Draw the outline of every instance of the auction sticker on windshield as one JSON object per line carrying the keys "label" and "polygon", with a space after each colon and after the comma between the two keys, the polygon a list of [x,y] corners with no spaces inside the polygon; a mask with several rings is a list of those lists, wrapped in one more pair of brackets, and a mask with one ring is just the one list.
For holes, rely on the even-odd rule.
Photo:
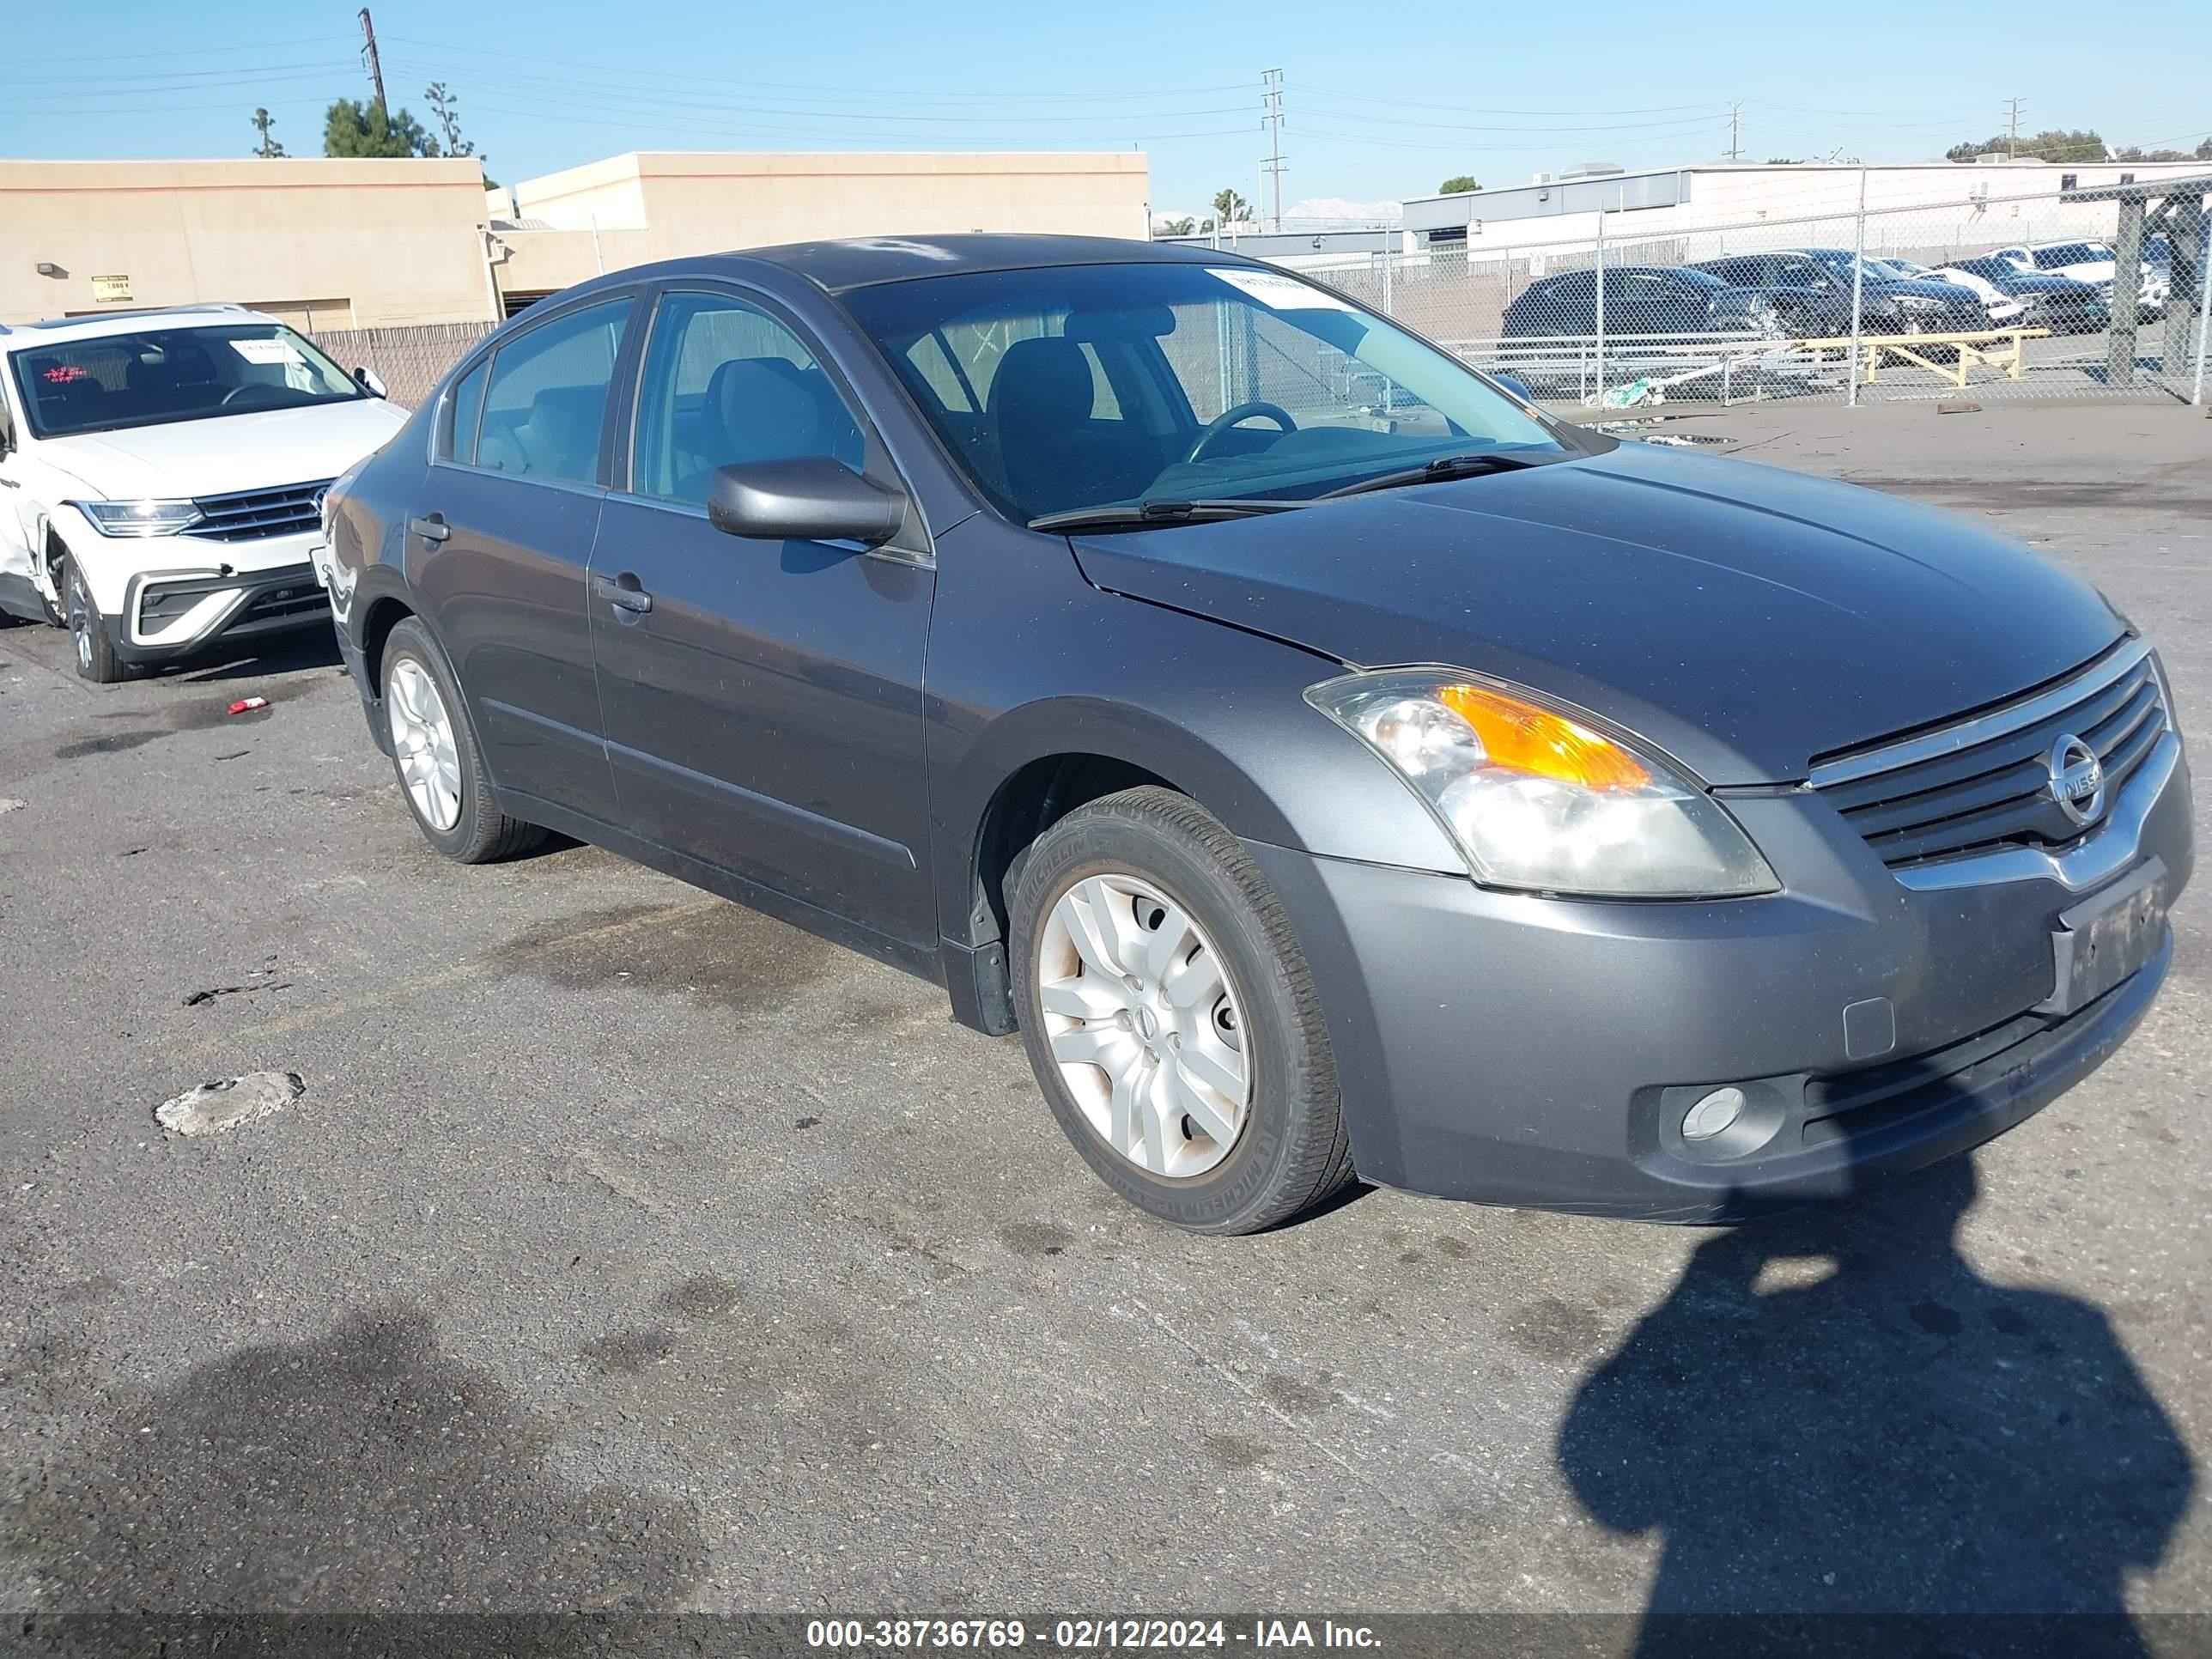
{"label": "auction sticker on windshield", "polygon": [[229,341],[234,350],[248,362],[261,365],[284,365],[302,362],[300,354],[288,341],[276,337],[247,337]]}
{"label": "auction sticker on windshield", "polygon": [[1209,273],[1273,310],[1332,309],[1350,311],[1355,307],[1336,295],[1277,273],[1240,268],[1207,268]]}

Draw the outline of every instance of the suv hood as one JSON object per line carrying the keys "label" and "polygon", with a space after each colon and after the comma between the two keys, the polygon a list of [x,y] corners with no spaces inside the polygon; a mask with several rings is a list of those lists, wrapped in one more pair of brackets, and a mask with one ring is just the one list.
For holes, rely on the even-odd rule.
{"label": "suv hood", "polygon": [[[1962,299],[1973,300],[1978,297],[1972,289],[1966,284],[1941,279],[1899,278],[1895,279],[1863,279],[1862,286],[1866,294],[1884,295],[1918,295],[1954,303]],[[1842,286],[1847,293],[1850,285],[1846,281]]]}
{"label": "suv hood", "polygon": [[40,454],[107,499],[198,497],[332,478],[384,442],[405,422],[407,414],[383,399],[366,398],[311,407],[266,410],[41,440]]}
{"label": "suv hood", "polygon": [[2003,700],[2083,664],[2122,635],[2125,626],[2094,588],[2045,560],[1957,519],[1874,492],[1791,472],[1624,442],[1607,453],[1452,483],[1352,497],[1281,514],[1122,534],[1085,534],[1073,544],[1081,570],[1097,586],[1261,633],[1357,666],[1438,663],[1479,671],[1568,700],[1644,735],[1714,786],[1802,781],[1812,759]]}

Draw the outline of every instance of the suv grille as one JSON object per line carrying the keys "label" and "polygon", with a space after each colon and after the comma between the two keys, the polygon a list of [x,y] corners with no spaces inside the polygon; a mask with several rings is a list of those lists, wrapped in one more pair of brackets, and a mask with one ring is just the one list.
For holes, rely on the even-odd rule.
{"label": "suv grille", "polygon": [[2170,724],[2148,644],[2131,639],[2062,682],[1984,714],[1950,722],[1936,730],[1823,760],[1812,768],[1810,781],[1893,868],[2005,845],[2061,847],[2092,834],[2099,824],[2079,825],[2059,805],[2051,791],[2050,755],[2062,737],[2077,736],[2095,750],[2104,770],[2108,804],[2150,753]]}
{"label": "suv grille", "polygon": [[319,498],[332,481],[320,480],[264,489],[195,498],[203,520],[185,534],[223,542],[234,542],[314,530],[320,526]]}

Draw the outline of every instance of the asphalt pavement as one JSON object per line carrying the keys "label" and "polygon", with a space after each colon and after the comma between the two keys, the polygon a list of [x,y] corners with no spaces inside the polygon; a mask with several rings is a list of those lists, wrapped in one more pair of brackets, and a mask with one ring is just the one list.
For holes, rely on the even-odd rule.
{"label": "asphalt pavement", "polygon": [[[2212,910],[2202,881],[2176,911],[2176,968],[2141,1033],[2090,1081],[1990,1148],[1832,1212],[1702,1233],[1452,1205],[1375,1191],[1262,1238],[1201,1241],[1142,1220],[1091,1178],[1040,1103],[1018,1046],[957,1028],[934,988],[585,846],[482,869],[446,864],[416,834],[332,653],[313,636],[289,653],[98,689],[72,677],[62,634],[0,630],[0,1604],[12,1609],[1026,1611],[1844,1609],[2212,1611],[2206,1104],[2212,1090]],[[1980,517],[2086,574],[2161,641],[2187,728],[2212,709],[2212,422],[2178,408],[1872,410],[1778,406],[1646,429],[1721,437],[1746,457],[1850,477]],[[264,1069],[301,1079],[227,1134],[165,1133],[155,1108],[204,1081]]]}

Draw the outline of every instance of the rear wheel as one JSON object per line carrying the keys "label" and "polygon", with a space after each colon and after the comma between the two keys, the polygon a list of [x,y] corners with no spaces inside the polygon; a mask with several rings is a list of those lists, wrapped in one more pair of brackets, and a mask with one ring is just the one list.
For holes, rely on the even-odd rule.
{"label": "rear wheel", "polygon": [[1076,1149],[1112,1189],[1146,1212],[1195,1231],[1255,1232],[1306,1210],[1353,1178],[1326,1027],[1309,969],[1279,899],[1232,835],[1194,802],[1167,789],[1148,786],[1110,796],[1071,812],[1039,839],[1023,860],[1010,904],[1015,990],[1024,1043],[1047,1100]]}
{"label": "rear wheel", "polygon": [[544,830],[506,816],[496,805],[456,682],[440,647],[419,622],[410,617],[394,626],[386,641],[382,668],[382,704],[402,793],[424,837],[444,855],[463,863],[491,862],[530,850],[544,840]]}
{"label": "rear wheel", "polygon": [[76,671],[81,678],[97,684],[112,684],[134,678],[137,670],[118,657],[112,639],[91,591],[73,556],[65,558],[61,571],[65,623],[72,636]]}

